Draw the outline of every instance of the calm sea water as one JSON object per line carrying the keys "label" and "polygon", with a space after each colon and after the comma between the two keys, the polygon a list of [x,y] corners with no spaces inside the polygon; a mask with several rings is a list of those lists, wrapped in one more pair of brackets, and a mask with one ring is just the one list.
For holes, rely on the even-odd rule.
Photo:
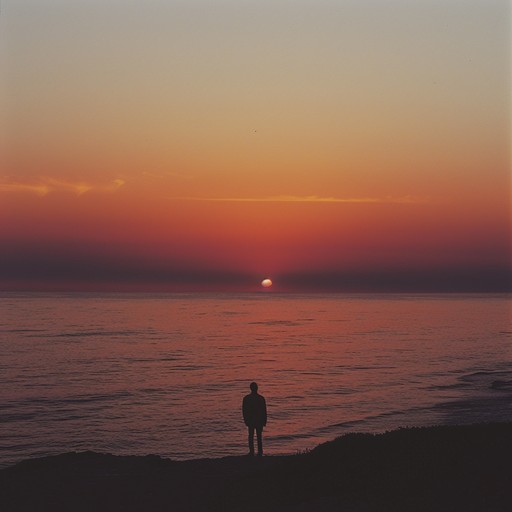
{"label": "calm sea water", "polygon": [[241,400],[252,380],[256,380],[268,403],[269,423],[265,433],[265,447],[268,454],[295,453],[350,431],[382,431],[402,426],[463,423],[512,419],[512,355],[511,296],[498,295],[284,295],[262,294],[117,294],[0,294],[0,465],[4,466],[26,458],[77,450],[92,450],[122,454],[155,454],[176,459],[246,454],[246,431],[241,419]]}

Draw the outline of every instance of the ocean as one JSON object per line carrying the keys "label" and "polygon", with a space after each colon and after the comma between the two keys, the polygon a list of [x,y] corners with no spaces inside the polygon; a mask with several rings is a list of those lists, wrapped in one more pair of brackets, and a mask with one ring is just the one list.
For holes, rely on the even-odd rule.
{"label": "ocean", "polygon": [[42,294],[0,293],[0,468],[24,459],[74,451],[92,450],[120,455],[155,454],[177,460],[246,454],[247,434],[241,416],[241,401],[254,380],[267,400],[269,421],[264,433],[265,454],[294,454],[349,432],[380,432],[400,427],[499,421],[512,421],[512,335],[510,295],[319,294],[297,295],[266,292],[251,294]]}

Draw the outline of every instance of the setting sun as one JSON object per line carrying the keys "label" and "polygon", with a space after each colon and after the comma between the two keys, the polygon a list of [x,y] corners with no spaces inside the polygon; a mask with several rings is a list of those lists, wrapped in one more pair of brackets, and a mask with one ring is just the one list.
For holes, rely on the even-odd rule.
{"label": "setting sun", "polygon": [[265,278],[261,283],[262,287],[267,288],[271,287],[273,284],[272,280],[268,278]]}

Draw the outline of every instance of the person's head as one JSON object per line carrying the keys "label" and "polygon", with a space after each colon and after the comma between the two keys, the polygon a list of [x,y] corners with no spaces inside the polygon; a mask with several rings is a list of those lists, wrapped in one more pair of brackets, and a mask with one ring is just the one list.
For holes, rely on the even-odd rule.
{"label": "person's head", "polygon": [[258,389],[258,386],[256,382],[252,382],[250,385],[250,388],[253,393],[256,393]]}

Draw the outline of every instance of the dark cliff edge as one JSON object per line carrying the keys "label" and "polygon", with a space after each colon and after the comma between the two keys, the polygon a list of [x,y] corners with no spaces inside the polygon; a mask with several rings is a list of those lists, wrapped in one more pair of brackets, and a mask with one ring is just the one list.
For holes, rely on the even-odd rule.
{"label": "dark cliff edge", "polygon": [[154,456],[138,457],[82,452],[28,460],[0,471],[0,510],[5,511],[121,511],[339,511],[417,511],[433,512],[452,511],[477,512],[510,511],[512,504],[512,423],[478,425],[405,428],[382,434],[349,434],[323,444],[304,454],[288,456],[267,456],[262,458],[234,457],[178,462]]}

